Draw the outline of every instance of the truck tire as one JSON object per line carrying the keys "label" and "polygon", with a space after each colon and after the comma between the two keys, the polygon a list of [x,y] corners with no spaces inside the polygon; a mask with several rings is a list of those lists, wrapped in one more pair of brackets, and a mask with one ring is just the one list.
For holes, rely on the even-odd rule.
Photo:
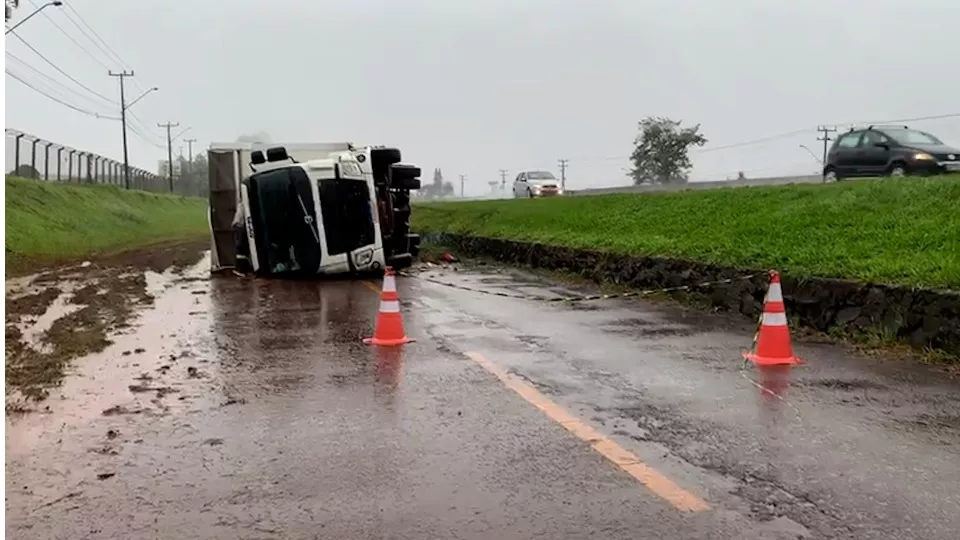
{"label": "truck tire", "polygon": [[371,161],[374,166],[381,166],[387,169],[390,165],[402,162],[402,152],[397,148],[372,148],[370,151]]}
{"label": "truck tire", "polygon": [[407,235],[407,241],[409,253],[415,258],[419,256],[420,252],[420,243],[421,239],[419,234],[412,233]]}
{"label": "truck tire", "polygon": [[394,180],[391,186],[392,188],[411,191],[421,189],[422,185],[420,178],[399,178],[401,179]]}
{"label": "truck tire", "polygon": [[400,253],[402,254],[397,254],[387,259],[387,266],[388,266],[395,270],[400,270],[411,267],[413,263],[413,256],[409,253]]}
{"label": "truck tire", "polygon": [[414,165],[408,164],[396,163],[389,166],[390,187],[394,189],[407,190],[415,190],[420,189],[421,185],[419,178],[421,174],[421,169]]}

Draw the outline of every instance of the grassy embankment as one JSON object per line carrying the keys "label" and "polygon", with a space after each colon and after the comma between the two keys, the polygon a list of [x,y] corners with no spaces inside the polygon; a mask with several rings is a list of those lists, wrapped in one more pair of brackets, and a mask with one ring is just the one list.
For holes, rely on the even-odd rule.
{"label": "grassy embankment", "polygon": [[56,184],[8,177],[5,184],[6,232],[6,276],[17,275],[45,266],[113,252],[171,242],[197,240],[208,234],[205,199],[125,190],[109,186],[83,186]]}
{"label": "grassy embankment", "polygon": [[418,205],[413,213],[414,227],[422,232],[446,232],[518,240],[623,253],[665,256],[743,267],[776,268],[797,275],[849,278],[865,281],[960,290],[960,177],[847,181],[831,185],[805,185],[725,189],[671,193],[627,194],[535,200],[502,200]]}

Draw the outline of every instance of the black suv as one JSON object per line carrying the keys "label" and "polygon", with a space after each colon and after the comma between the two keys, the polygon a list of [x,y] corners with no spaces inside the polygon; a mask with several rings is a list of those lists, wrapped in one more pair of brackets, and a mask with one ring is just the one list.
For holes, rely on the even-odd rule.
{"label": "black suv", "polygon": [[950,172],[960,172],[960,149],[948,146],[929,133],[904,127],[871,126],[865,129],[852,129],[837,138],[830,150],[823,171],[824,182],[828,182],[850,177],[896,176],[940,174]]}

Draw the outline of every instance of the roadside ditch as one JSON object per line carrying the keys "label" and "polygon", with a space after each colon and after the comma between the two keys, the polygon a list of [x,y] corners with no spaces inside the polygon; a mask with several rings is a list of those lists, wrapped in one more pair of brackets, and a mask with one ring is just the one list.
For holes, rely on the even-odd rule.
{"label": "roadside ditch", "polygon": [[[782,272],[781,276],[787,312],[792,325],[873,345],[907,344],[913,347],[960,357],[960,291],[935,290],[866,283],[838,279],[794,276]],[[505,263],[572,274],[597,283],[609,283],[633,289],[669,288],[727,280],[732,281],[699,287],[692,291],[675,291],[668,294],[676,299],[707,304],[711,309],[733,312],[755,319],[761,314],[768,281],[763,274],[766,269],[725,267],[694,261],[655,257],[635,256],[554,246],[537,243],[443,233],[423,234],[424,243],[452,247],[465,256],[486,257]]]}

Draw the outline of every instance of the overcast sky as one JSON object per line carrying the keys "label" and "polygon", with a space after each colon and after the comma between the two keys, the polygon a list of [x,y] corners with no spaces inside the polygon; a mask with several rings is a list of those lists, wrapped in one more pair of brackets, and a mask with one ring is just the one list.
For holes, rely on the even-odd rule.
{"label": "overcast sky", "polygon": [[[484,193],[501,170],[557,169],[557,158],[569,158],[569,188],[622,184],[638,120],[652,114],[700,124],[712,148],[805,129],[809,132],[754,145],[694,154],[694,180],[721,179],[743,170],[750,176],[811,172],[819,166],[799,145],[806,142],[818,155],[817,124],[908,118],[960,112],[960,35],[947,21],[960,21],[959,0],[513,0],[66,0],[121,57],[124,65],[99,50],[71,23],[72,10],[50,7],[16,31],[70,76],[109,99],[118,97],[117,79],[107,77],[107,67],[135,69],[127,95],[130,100],[152,85],[161,88],[132,107],[141,136],[130,134],[131,163],[154,171],[165,154],[159,122],[179,122],[203,149],[212,141],[231,141],[245,133],[264,131],[276,141],[343,141],[396,145],[429,176],[439,166],[449,181],[467,174],[467,195]],[[49,100],[6,75],[6,125],[64,144],[121,158],[120,122],[78,113]],[[85,110],[116,116],[119,109],[64,78],[12,35],[6,36],[6,51],[74,90],[55,85],[8,56],[5,66],[19,77]],[[960,118],[911,124],[960,146]],[[31,0],[22,0],[14,22],[32,11]],[[75,44],[48,20],[53,20],[90,53]],[[7,162],[13,158],[8,139]]]}

